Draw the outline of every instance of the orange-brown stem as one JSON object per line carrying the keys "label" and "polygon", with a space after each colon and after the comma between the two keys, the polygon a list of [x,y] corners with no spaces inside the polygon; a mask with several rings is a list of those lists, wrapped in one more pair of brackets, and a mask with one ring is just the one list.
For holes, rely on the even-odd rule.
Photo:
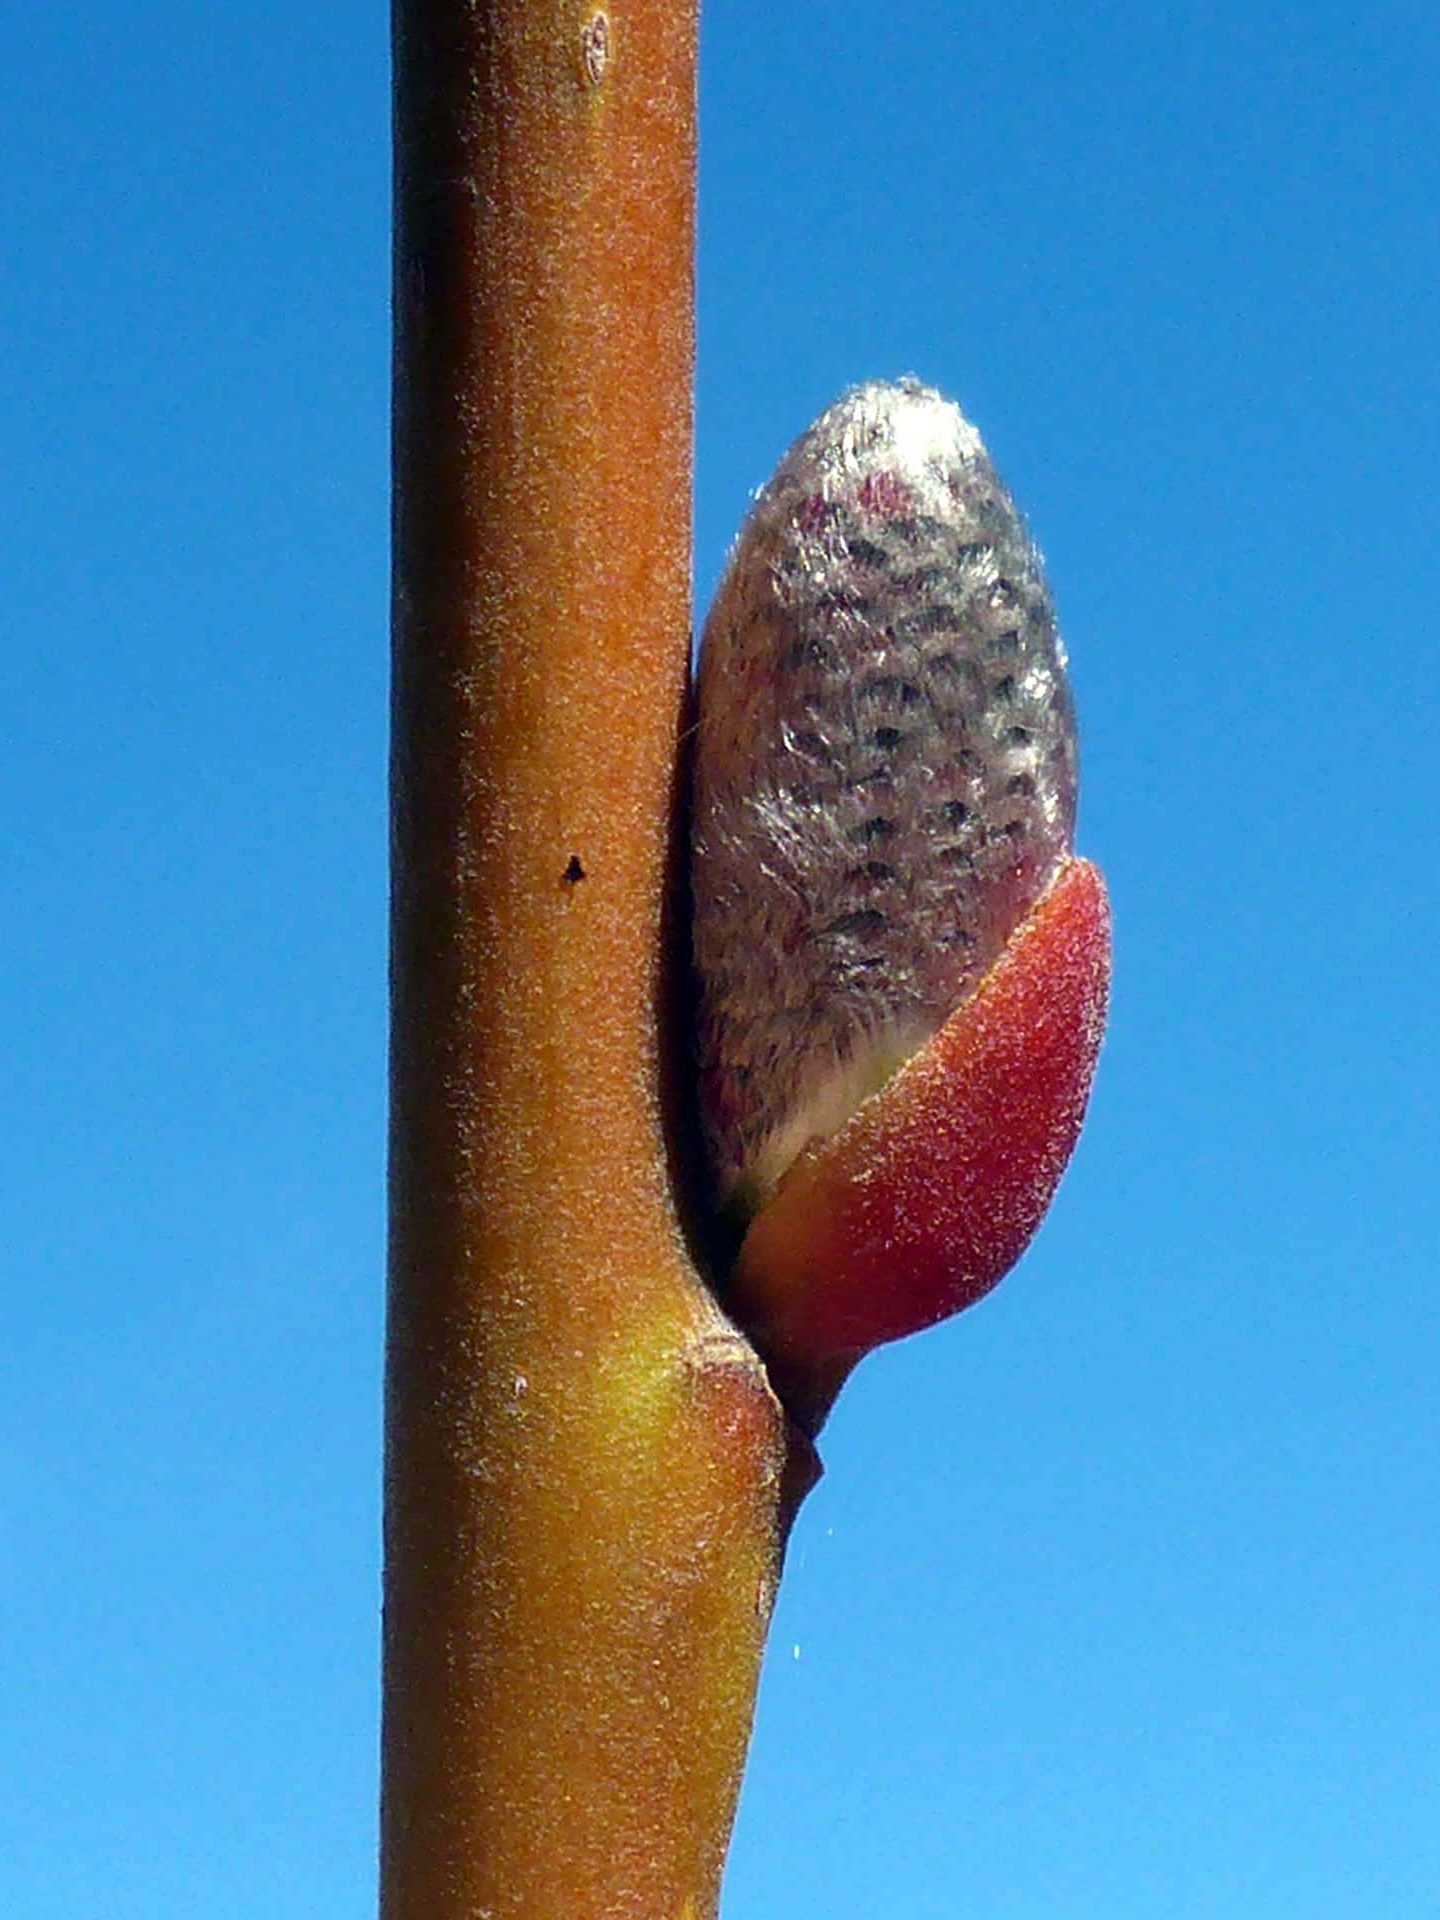
{"label": "orange-brown stem", "polygon": [[695,1275],[677,1223],[664,1126],[663,933],[689,635],[695,17],[693,0],[397,0],[392,1113],[381,1905],[383,1920],[699,1918],[712,1912],[735,1802],[777,1561],[783,1420],[751,1350],[728,1328]]}

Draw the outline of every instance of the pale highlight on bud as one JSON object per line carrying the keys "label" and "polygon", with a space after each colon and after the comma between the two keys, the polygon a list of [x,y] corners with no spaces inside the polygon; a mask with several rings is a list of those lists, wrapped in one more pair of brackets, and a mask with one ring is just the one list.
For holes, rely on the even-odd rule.
{"label": "pale highlight on bud", "polygon": [[795,443],[751,509],[706,622],[700,663],[694,806],[694,949],[701,990],[701,1090],[705,1127],[721,1198],[748,1213],[760,1205],[807,1142],[828,1136],[926,1040],[973,990],[1071,854],[1077,786],[1076,741],[1063,652],[1038,554],[974,427],[936,392],[910,381],[868,384],[847,394]]}

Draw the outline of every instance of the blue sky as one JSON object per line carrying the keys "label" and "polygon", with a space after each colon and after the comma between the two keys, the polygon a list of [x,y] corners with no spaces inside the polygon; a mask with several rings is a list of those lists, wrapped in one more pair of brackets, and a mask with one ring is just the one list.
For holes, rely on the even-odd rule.
{"label": "blue sky", "polygon": [[[704,26],[696,572],[703,603],[751,490],[797,431],[852,380],[915,371],[974,416],[1045,550],[1071,654],[1084,738],[1081,847],[1105,865],[1118,918],[1114,1015],[1087,1132],[1045,1232],[1003,1289],[959,1322],[866,1362],[827,1429],[828,1475],[801,1518],[777,1618],[727,1889],[729,1920],[809,1911],[837,1920],[1426,1917],[1440,1906],[1437,1189],[1440,700],[1435,669],[1440,32],[1428,7],[897,6],[710,0]],[[384,1012],[388,113],[386,21],[303,3],[225,11],[83,3],[0,26],[7,95],[0,188],[6,754],[0,1213],[10,1275],[0,1376],[0,1907],[27,1920],[354,1916],[372,1907],[377,1690]]]}

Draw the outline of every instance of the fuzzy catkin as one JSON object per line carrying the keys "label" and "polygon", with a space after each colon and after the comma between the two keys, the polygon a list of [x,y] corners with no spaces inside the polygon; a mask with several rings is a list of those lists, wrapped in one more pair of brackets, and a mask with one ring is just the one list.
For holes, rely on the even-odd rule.
{"label": "fuzzy catkin", "polygon": [[1063,650],[1038,554],[974,427],[940,394],[912,380],[859,386],[833,405],[793,446],[755,502],[736,543],[704,629],[699,672],[692,867],[702,1113],[718,1190],[727,1205],[753,1212],[806,1142],[831,1132],[967,998],[1071,852],[1077,788],[1076,739]]}

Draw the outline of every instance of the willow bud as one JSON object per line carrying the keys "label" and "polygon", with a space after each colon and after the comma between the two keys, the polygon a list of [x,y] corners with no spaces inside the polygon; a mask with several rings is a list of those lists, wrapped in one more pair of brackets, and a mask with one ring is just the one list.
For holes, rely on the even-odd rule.
{"label": "willow bud", "polygon": [[976,431],[954,404],[912,380],[864,385],[841,398],[795,443],[756,500],[734,548],[704,630],[700,663],[693,821],[694,956],[700,985],[700,1086],[704,1126],[720,1203],[742,1222],[764,1211],[799,1155],[813,1155],[974,997],[1017,933],[1071,862],[1077,783],[1076,740],[1064,656],[1038,554]]}

